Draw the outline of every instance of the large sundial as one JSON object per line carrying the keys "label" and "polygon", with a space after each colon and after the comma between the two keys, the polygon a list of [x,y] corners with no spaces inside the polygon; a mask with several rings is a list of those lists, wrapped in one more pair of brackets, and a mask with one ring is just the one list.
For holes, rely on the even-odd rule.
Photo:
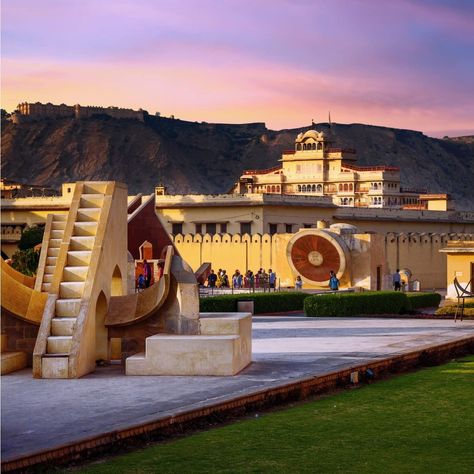
{"label": "large sundial", "polygon": [[340,279],[346,270],[348,257],[349,253],[344,242],[340,237],[333,233],[314,229],[303,230],[294,235],[288,244],[287,251],[287,255],[290,266],[296,274],[300,275],[308,282],[318,285],[326,286],[328,282],[329,273],[332,269]]}

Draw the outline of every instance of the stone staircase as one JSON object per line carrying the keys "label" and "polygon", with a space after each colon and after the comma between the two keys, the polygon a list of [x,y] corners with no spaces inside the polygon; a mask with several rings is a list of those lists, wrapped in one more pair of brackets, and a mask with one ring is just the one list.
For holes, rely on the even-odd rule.
{"label": "stone staircase", "polygon": [[62,242],[67,219],[67,215],[53,214],[52,219],[49,241],[47,243],[47,255],[44,269],[43,278],[41,284],[40,291],[49,292],[54,273],[56,266],[57,257],[59,252],[60,246]]}
{"label": "stone staircase", "polygon": [[[59,284],[59,293],[55,305],[55,312],[51,321],[50,334],[47,338],[46,352],[43,354],[43,358],[54,358],[54,361],[43,361],[43,378],[68,378],[68,359],[71,349],[74,332],[81,305],[94,246],[105,195],[106,183],[85,183],[83,189],[76,215],[69,218],[75,217],[67,253],[66,261]],[[42,287],[43,291],[48,291],[52,282],[59,250],[66,223],[63,219],[53,220],[53,225]]]}

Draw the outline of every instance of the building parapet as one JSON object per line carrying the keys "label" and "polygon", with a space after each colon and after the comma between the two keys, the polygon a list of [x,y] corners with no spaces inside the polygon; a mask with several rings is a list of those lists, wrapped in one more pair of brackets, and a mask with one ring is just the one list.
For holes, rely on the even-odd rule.
{"label": "building parapet", "polygon": [[69,199],[62,196],[58,197],[37,197],[6,199],[1,199],[1,206],[2,210],[18,210],[27,209],[50,210],[66,210],[70,207],[72,196]]}
{"label": "building parapet", "polygon": [[467,223],[471,224],[474,223],[474,211],[452,211],[430,210],[419,210],[392,208],[387,207],[381,208],[352,208],[338,207],[336,213],[333,217],[338,220],[350,219],[355,220],[398,220],[409,221],[432,222],[440,222]]}
{"label": "building parapet", "polygon": [[176,207],[209,206],[239,206],[284,205],[295,205],[323,207],[336,207],[332,202],[331,197],[321,196],[290,195],[272,194],[249,193],[245,194],[193,195],[156,195],[156,208]]}

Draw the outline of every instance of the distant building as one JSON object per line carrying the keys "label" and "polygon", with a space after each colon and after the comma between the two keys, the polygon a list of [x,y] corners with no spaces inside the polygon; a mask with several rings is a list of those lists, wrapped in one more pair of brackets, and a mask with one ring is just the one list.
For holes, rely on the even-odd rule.
{"label": "distant building", "polygon": [[137,110],[115,107],[85,106],[78,104],[71,106],[64,104],[57,105],[49,103],[43,104],[39,102],[33,103],[24,102],[17,105],[17,109],[12,115],[12,122],[19,123],[26,121],[40,120],[46,118],[63,118],[67,117],[79,119],[92,117],[98,115],[106,115],[118,119],[134,119],[144,121],[144,116],[147,112],[141,109]]}
{"label": "distant building", "polygon": [[452,210],[449,194],[426,194],[426,190],[413,190],[400,187],[400,168],[388,166],[359,167],[355,165],[356,153],[354,149],[334,148],[328,135],[312,129],[297,135],[295,142],[295,149],[283,152],[280,165],[264,170],[245,170],[231,192],[238,194],[269,194],[317,196],[329,196],[335,205],[340,206],[368,208],[397,208],[423,210]]}

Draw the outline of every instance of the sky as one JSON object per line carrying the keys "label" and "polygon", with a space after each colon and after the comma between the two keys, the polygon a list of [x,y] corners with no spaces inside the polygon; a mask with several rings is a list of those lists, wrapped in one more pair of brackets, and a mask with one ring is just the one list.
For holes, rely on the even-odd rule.
{"label": "sky", "polygon": [[433,136],[474,134],[474,0],[161,0],[2,0],[1,37],[1,106],[11,112],[22,101],[127,107],[193,121],[238,123],[263,121],[272,129],[292,128],[327,121],[329,110],[334,123],[360,123],[418,130]]}

